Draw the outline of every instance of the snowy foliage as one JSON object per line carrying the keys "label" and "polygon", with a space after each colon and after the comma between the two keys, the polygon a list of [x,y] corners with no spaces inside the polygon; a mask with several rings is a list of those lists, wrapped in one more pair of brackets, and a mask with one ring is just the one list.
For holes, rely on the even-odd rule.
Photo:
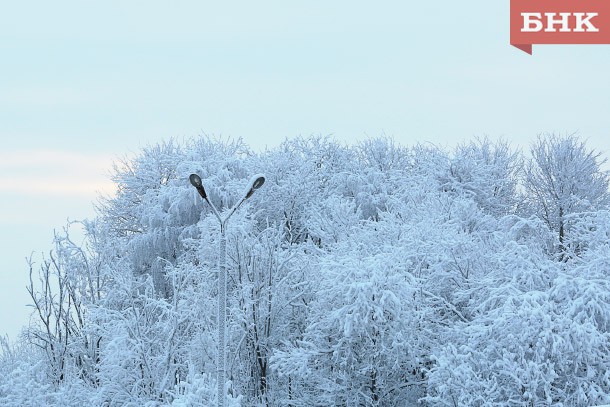
{"label": "snowy foliage", "polygon": [[429,145],[401,146],[389,138],[370,139],[351,147],[325,137],[289,139],[276,148],[255,154],[239,140],[195,139],[181,144],[173,141],[143,149],[139,155],[115,164],[116,196],[100,199],[97,218],[81,224],[86,238],[82,245],[72,239],[74,224],[55,236],[53,251],[30,264],[32,321],[15,344],[0,338],[0,404],[8,406],[207,406],[217,404],[217,313],[220,224],[212,210],[188,181],[191,173],[199,174],[209,199],[222,215],[240,201],[252,174],[265,173],[266,183],[236,211],[227,230],[227,400],[229,406],[592,406],[610,402],[610,213],[607,175],[599,168],[605,160],[576,137],[540,136],[527,158],[504,142],[476,139],[449,151]]}
{"label": "snowy foliage", "polygon": [[574,136],[551,136],[539,137],[536,143],[531,147],[531,159],[525,169],[525,179],[524,185],[528,193],[527,198],[530,204],[530,209],[546,222],[549,228],[557,233],[559,253],[562,259],[566,258],[566,249],[564,240],[569,237],[572,224],[571,219],[576,213],[595,211],[606,208],[610,202],[610,194],[608,190],[610,179],[608,173],[601,171],[600,167],[606,160],[601,158],[601,154],[587,149],[585,143]]}

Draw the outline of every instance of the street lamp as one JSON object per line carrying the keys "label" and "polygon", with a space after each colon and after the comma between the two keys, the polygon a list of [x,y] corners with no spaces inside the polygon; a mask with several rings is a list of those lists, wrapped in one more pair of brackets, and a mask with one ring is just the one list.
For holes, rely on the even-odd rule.
{"label": "street lamp", "polygon": [[197,190],[200,196],[209,204],[220,224],[219,270],[218,285],[219,289],[218,298],[218,342],[217,371],[217,385],[218,407],[224,407],[226,394],[224,387],[226,380],[226,342],[225,338],[226,318],[226,291],[227,287],[226,270],[226,230],[229,219],[237,209],[241,206],[244,201],[252,196],[254,192],[264,184],[266,178],[261,174],[257,174],[250,179],[246,192],[239,202],[229,210],[227,215],[223,218],[213,204],[208,198],[201,179],[199,175],[192,173],[189,177],[190,182]]}

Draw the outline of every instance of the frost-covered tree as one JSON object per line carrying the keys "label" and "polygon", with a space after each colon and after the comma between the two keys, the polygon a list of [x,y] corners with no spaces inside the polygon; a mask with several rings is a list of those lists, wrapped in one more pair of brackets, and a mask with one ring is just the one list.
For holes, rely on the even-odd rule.
{"label": "frost-covered tree", "polygon": [[31,267],[32,323],[16,344],[0,341],[0,405],[205,406],[216,405],[219,224],[214,214],[188,182],[191,172],[201,176],[210,200],[223,213],[237,202],[252,173],[266,173],[266,183],[234,214],[227,232],[227,388],[229,406],[268,406],[541,405],[586,406],[610,402],[609,347],[610,323],[608,177],[599,169],[604,160],[576,137],[539,137],[521,180],[516,172],[523,158],[505,143],[481,139],[465,143],[450,151],[431,145],[402,146],[386,136],[349,146],[324,137],[295,138],[257,154],[239,140],[220,140],[207,137],[155,144],[116,164],[113,177],[118,193],[99,200],[97,218],[84,223],[85,242],[78,244],[67,234],[58,234],[51,254]]}
{"label": "frost-covered tree", "polygon": [[610,196],[608,191],[609,181],[608,174],[600,169],[605,161],[599,153],[587,148],[586,144],[574,135],[560,136],[552,134],[539,137],[530,149],[531,157],[525,169],[524,185],[527,192],[531,210],[545,221],[550,229],[556,233],[560,252],[562,257],[566,250],[565,243],[566,236],[570,233],[571,224],[570,219],[576,213],[605,209],[610,202]]}
{"label": "frost-covered tree", "polygon": [[89,244],[79,245],[72,240],[70,230],[75,227],[75,222],[65,228],[62,233],[56,233],[54,239],[54,250],[37,266],[31,258],[29,262],[29,284],[27,288],[34,310],[35,322],[25,331],[29,342],[43,350],[46,357],[49,379],[58,386],[70,376],[94,384],[96,380],[95,364],[98,357],[100,337],[87,331],[88,310],[105,296],[108,277],[105,272],[104,259],[92,247],[96,234],[94,225],[85,221],[81,225],[90,238]]}
{"label": "frost-covered tree", "polygon": [[[375,236],[374,226],[368,225],[352,240],[345,241],[330,254],[321,259],[320,268],[316,274],[315,296],[310,305],[307,327],[301,339],[276,352],[273,361],[282,378],[290,377],[297,382],[292,402],[298,405],[400,405],[405,399],[405,391],[419,382],[413,373],[419,353],[413,349],[417,316],[413,311],[416,294],[416,284],[408,269],[407,259],[379,249],[380,236]],[[290,400],[284,400],[282,404],[289,404]]]}
{"label": "frost-covered tree", "polygon": [[444,183],[444,187],[458,192],[470,195],[482,210],[489,214],[500,216],[514,212],[516,201],[517,173],[520,164],[518,154],[512,150],[507,142],[503,141],[492,142],[489,138],[482,138],[468,143],[464,143],[457,146],[450,161],[448,176]]}
{"label": "frost-covered tree", "polygon": [[232,349],[233,358],[231,362],[233,377],[245,387],[245,392],[262,404],[267,405],[277,398],[279,391],[275,388],[284,386],[272,370],[269,362],[272,352],[283,340],[287,340],[300,331],[293,326],[298,324],[293,306],[303,293],[302,286],[304,279],[305,259],[301,252],[291,245],[286,245],[282,225],[268,228],[256,234],[246,233],[242,229],[242,237],[236,244],[232,277],[235,302],[231,313],[233,317],[233,330],[236,336],[236,347]]}
{"label": "frost-covered tree", "polygon": [[[599,250],[605,251],[607,244],[599,246],[592,237],[591,251],[582,258],[566,263],[554,261],[550,248],[555,240],[550,231],[543,227],[543,220],[536,218],[523,219],[516,216],[500,218],[492,247],[494,255],[487,264],[490,272],[469,289],[472,300],[472,319],[459,322],[452,327],[451,341],[438,348],[433,357],[435,362],[429,376],[427,401],[434,405],[458,406],[463,405],[484,406],[499,405],[594,405],[607,403],[609,385],[608,330],[610,290],[606,278],[605,254],[592,252]],[[607,218],[594,233],[606,234],[608,226]]]}
{"label": "frost-covered tree", "polygon": [[568,274],[557,273],[550,283],[551,289],[520,291],[502,287],[503,297],[497,307],[456,328],[454,339],[434,355],[436,362],[430,376],[428,401],[436,405],[470,405],[474,406],[503,405],[529,406],[534,405],[560,405],[589,406],[610,403],[610,370],[608,338],[610,299],[610,287],[607,279],[594,275],[582,275],[586,270],[576,268]]}

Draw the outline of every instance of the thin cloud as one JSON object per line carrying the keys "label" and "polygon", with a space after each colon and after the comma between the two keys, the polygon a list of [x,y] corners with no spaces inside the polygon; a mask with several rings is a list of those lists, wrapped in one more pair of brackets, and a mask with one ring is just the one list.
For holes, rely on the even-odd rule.
{"label": "thin cloud", "polygon": [[112,194],[115,189],[107,174],[112,166],[113,158],[107,155],[58,151],[38,151],[28,152],[24,151],[10,152],[0,152],[0,194],[15,194],[33,196],[75,196],[95,198],[99,193]]}

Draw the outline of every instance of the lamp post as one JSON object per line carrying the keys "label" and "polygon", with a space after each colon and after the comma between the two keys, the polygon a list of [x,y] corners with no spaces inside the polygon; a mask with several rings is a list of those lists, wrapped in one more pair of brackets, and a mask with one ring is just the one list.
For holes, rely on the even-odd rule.
{"label": "lamp post", "polygon": [[208,198],[201,179],[199,175],[195,174],[191,174],[189,178],[190,182],[197,190],[200,196],[209,204],[220,224],[219,268],[218,283],[218,345],[217,368],[217,394],[219,407],[224,407],[226,394],[224,388],[226,380],[226,341],[225,337],[226,321],[226,290],[227,286],[226,269],[226,230],[229,219],[238,208],[242,205],[244,201],[252,196],[254,192],[264,184],[265,178],[263,174],[258,174],[252,177],[250,181],[246,192],[239,202],[229,210],[226,216],[222,217],[218,210]]}

